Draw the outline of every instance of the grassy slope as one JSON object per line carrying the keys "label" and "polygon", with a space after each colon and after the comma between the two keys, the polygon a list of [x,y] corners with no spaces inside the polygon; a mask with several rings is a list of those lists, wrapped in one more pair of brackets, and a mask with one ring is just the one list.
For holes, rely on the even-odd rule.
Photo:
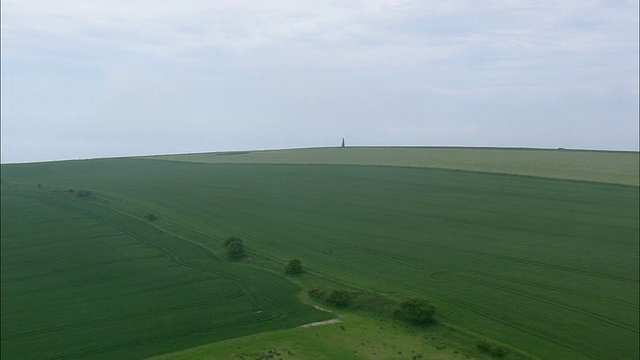
{"label": "grassy slope", "polygon": [[353,360],[368,359],[410,359],[414,356],[421,359],[460,360],[470,358],[456,350],[439,346],[440,349],[429,345],[424,333],[399,324],[394,324],[353,314],[343,316],[343,323],[300,329],[290,329],[258,334],[198,347],[175,353],[159,356],[153,360],[191,360],[212,359],[229,360],[267,358],[269,354],[274,354],[275,359]]}
{"label": "grassy slope", "polygon": [[419,169],[329,166],[210,165],[124,159],[13,166],[3,171],[3,177],[30,181],[32,185],[82,187],[139,204],[160,214],[159,226],[175,227],[175,232],[191,232],[191,240],[206,243],[213,236],[219,239],[232,234],[243,237],[250,248],[283,261],[297,256],[315,273],[393,296],[423,295],[436,301],[441,319],[514,346],[543,358],[581,359],[586,358],[635,358],[638,354],[638,187],[461,172]]}
{"label": "grassy slope", "polygon": [[141,358],[265,330],[291,327],[330,316],[299,303],[295,297],[298,289],[287,281],[271,274],[246,268],[230,267],[200,247],[168,235],[140,221],[95,205],[96,201],[78,200],[69,195],[53,194],[47,191],[29,192],[2,187],[2,356],[10,359],[61,358]]}
{"label": "grassy slope", "polygon": [[155,156],[149,158],[165,160],[210,163],[303,164],[332,164],[393,166],[435,168],[500,173],[613,183],[639,186],[639,166],[640,154],[636,152],[619,152],[531,149],[463,148],[436,148],[432,147],[416,148],[409,147],[381,148],[347,147],[349,148],[317,148],[286,150],[278,150]]}

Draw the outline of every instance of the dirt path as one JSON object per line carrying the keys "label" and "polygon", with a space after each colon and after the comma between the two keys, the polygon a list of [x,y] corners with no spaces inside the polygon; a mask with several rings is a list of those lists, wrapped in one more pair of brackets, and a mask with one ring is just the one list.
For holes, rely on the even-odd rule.
{"label": "dirt path", "polygon": [[312,305],[315,309],[325,312],[331,313],[333,312],[329,310],[321,307],[317,305],[311,304],[309,305]]}
{"label": "dirt path", "polygon": [[[305,328],[319,326],[342,322],[342,320],[338,317],[333,319],[317,322],[315,322],[299,326],[299,328]],[[312,306],[316,309],[324,312],[333,313],[332,311],[321,307],[317,305],[306,302],[304,303],[308,304]]]}
{"label": "dirt path", "polygon": [[299,328],[305,328],[319,326],[342,322],[342,320],[338,318],[336,318],[334,319],[327,320],[325,321],[315,322],[299,326]]}

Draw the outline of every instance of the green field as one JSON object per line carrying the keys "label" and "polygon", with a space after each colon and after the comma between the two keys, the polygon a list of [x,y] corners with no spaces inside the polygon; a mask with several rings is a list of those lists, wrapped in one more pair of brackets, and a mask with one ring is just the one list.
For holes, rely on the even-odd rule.
{"label": "green field", "polygon": [[[302,318],[323,317],[293,303],[295,288],[278,275],[220,261],[202,248],[217,252],[221,240],[232,234],[242,238],[252,253],[282,262],[299,257],[308,271],[316,276],[398,299],[407,296],[425,296],[437,304],[439,321],[501,342],[541,359],[638,359],[639,275],[639,187],[616,184],[637,183],[637,168],[626,169],[627,158],[637,153],[622,153],[617,161],[598,160],[618,153],[580,152],[586,167],[591,153],[597,165],[591,175],[572,171],[574,181],[542,177],[552,168],[542,164],[535,173],[516,173],[523,176],[490,173],[497,168],[458,170],[404,167],[276,164],[227,164],[205,163],[206,158],[238,159],[247,154],[194,156],[191,162],[150,159],[110,159],[2,166],[3,197],[2,250],[2,351],[12,344],[13,352],[23,349],[18,334],[41,328],[28,318],[27,310],[5,310],[7,300],[25,307],[40,305],[23,301],[37,291],[50,291],[39,267],[51,258],[49,246],[39,239],[32,220],[67,215],[59,221],[37,223],[48,234],[62,223],[76,224],[78,234],[100,234],[140,247],[135,235],[112,233],[114,228],[164,232],[157,238],[170,237],[165,247],[171,249],[187,244],[197,264],[205,263],[246,282],[246,288],[262,292],[264,300],[282,293],[289,315],[257,324],[248,323],[245,334],[301,323]],[[158,266],[154,274],[166,269],[163,251],[147,246],[132,258],[105,245],[99,253],[132,266]],[[106,202],[101,207],[55,193],[69,188],[90,190]],[[95,212],[107,212],[116,220],[88,229],[88,219],[74,220]],[[155,354],[206,342],[201,333],[186,340],[177,339]],[[52,309],[44,309],[42,316],[51,317],[52,327],[65,323],[51,314],[69,309],[60,299]],[[31,239],[42,254],[28,252],[11,238]],[[204,276],[190,266],[172,281]],[[75,257],[93,263],[95,252],[80,247]],[[160,216],[152,228],[138,220],[150,211]],[[205,286],[195,286],[183,295],[207,297]],[[136,312],[136,304],[126,305],[132,298],[124,296],[116,301]],[[22,272],[20,264],[32,261],[32,275]],[[97,283],[92,286],[120,287],[121,279],[116,283]],[[604,162],[618,170],[606,177]],[[23,210],[21,217],[4,210],[10,207]],[[63,296],[74,287],[73,282],[55,296]],[[248,310],[256,308],[252,298],[245,298]],[[78,242],[73,236],[60,252]],[[274,286],[255,280],[267,276]],[[189,301],[176,295],[176,305]],[[212,273],[213,280],[232,286]],[[56,210],[58,202],[65,204],[64,211]],[[18,326],[20,317],[27,317],[27,322]],[[211,342],[219,338],[214,329]],[[272,287],[285,289],[270,293]],[[155,245],[155,236],[146,237]]]}
{"label": "green field", "polygon": [[295,296],[298,291],[294,285],[274,275],[244,267],[229,267],[202,248],[158,230],[140,221],[101,207],[48,194],[34,194],[4,188],[2,196],[2,357],[8,359],[107,358],[112,359],[141,358],[262,331],[285,328],[331,317],[299,302]]}
{"label": "green field", "polygon": [[576,180],[603,182],[639,186],[639,177],[640,157],[638,152],[614,152],[606,151],[531,149],[523,148],[519,149],[432,147],[357,147],[333,148],[312,148],[288,150],[247,151],[176,155],[167,155],[146,157],[152,159],[206,163],[281,164],[366,165],[404,167],[434,168],[510,174]]}

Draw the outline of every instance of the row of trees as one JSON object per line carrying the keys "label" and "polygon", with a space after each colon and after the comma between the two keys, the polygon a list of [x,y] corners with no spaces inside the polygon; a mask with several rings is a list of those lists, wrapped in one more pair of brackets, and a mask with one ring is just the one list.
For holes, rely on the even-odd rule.
{"label": "row of trees", "polygon": [[[427,324],[435,321],[436,307],[427,300],[420,298],[415,297],[404,299],[396,304],[388,298],[384,313],[392,315],[395,317],[416,325]],[[361,296],[361,293],[352,291],[345,289],[333,289],[327,295],[322,288],[314,288],[308,291],[308,295],[331,305],[342,308],[347,307],[356,299]],[[234,235],[225,240],[223,244],[230,259],[237,260],[246,256],[245,250],[242,240]],[[485,352],[494,357],[501,357],[507,354],[509,350],[505,347],[488,339],[482,339],[478,341],[477,346],[481,351]],[[300,259],[291,259],[284,267],[285,274],[295,275],[303,273],[302,263]],[[367,301],[374,303],[385,303],[379,299],[367,299],[353,305],[355,309],[362,308],[361,304]],[[151,221],[155,220],[152,213],[146,218]]]}
{"label": "row of trees", "polygon": [[376,313],[390,315],[414,324],[425,324],[433,322],[436,310],[436,307],[427,300],[420,298],[409,298],[396,303],[393,300],[372,294],[363,294],[362,292],[352,291],[345,289],[333,289],[327,295],[322,288],[314,288],[308,291],[308,295],[334,306],[343,308],[353,306],[354,309],[359,309]]}
{"label": "row of trees", "polygon": [[[233,260],[237,260],[241,259],[246,256],[246,254],[242,239],[234,236],[231,236],[222,243],[226,250],[228,258]],[[285,265],[284,269],[287,274],[295,275],[303,272],[302,264],[300,259],[292,259]]]}
{"label": "row of trees", "polygon": [[[394,316],[415,324],[422,324],[432,322],[437,308],[427,300],[419,298],[410,298],[400,301],[394,311]],[[315,288],[309,291],[309,295],[317,298],[321,298],[329,304],[339,307],[346,307],[357,294],[345,289],[334,289],[325,297],[324,290]],[[232,236],[225,240],[223,244],[226,249],[228,257],[235,260],[245,257],[245,251],[242,239]],[[303,273],[302,263],[300,259],[291,259],[284,267],[285,273],[292,275]]]}

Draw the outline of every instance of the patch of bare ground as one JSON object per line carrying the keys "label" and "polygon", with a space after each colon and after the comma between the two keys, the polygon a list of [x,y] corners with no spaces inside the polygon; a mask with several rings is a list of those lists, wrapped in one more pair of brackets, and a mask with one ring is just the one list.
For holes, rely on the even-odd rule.
{"label": "patch of bare ground", "polygon": [[342,320],[338,318],[333,319],[327,320],[325,321],[315,322],[299,326],[299,328],[304,328],[320,326],[325,325],[342,322]]}

